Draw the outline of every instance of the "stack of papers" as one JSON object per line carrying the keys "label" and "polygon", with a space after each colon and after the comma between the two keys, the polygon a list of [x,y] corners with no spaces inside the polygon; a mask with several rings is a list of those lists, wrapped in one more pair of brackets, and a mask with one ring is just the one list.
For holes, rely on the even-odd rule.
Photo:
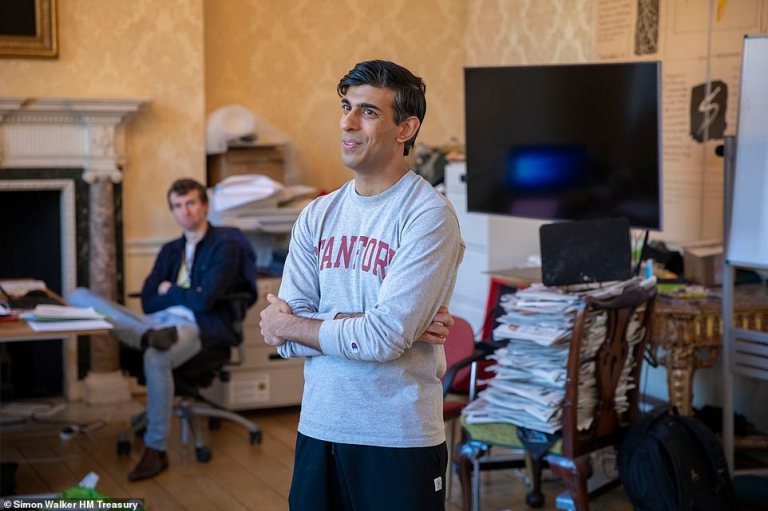
{"label": "stack of papers", "polygon": [[249,174],[231,176],[219,183],[209,194],[212,207],[209,211],[209,220],[215,225],[233,226],[248,231],[260,231],[270,233],[282,233],[289,232],[301,211],[316,193],[316,188],[300,185],[286,186],[264,175]]}
{"label": "stack of papers", "polygon": [[488,369],[496,374],[487,382],[488,386],[464,411],[468,423],[510,422],[516,425],[550,433],[558,431],[562,425],[562,405],[565,395],[566,366],[574,321],[582,301],[579,297],[540,287],[533,287],[516,293],[502,296],[499,302],[505,313],[496,319],[499,324],[493,331],[494,340],[506,339],[510,341],[506,348],[499,349],[491,356],[497,363]]}
{"label": "stack of papers", "polygon": [[[506,348],[499,349],[491,357],[497,363],[487,369],[494,373],[494,377],[486,381],[487,387],[463,412],[468,423],[506,422],[539,431],[554,433],[562,429],[562,409],[565,396],[566,372],[574,323],[578,312],[584,306],[585,296],[591,296],[604,299],[620,294],[629,284],[651,285],[655,283],[633,279],[595,289],[589,288],[567,293],[557,288],[548,288],[538,285],[501,297],[500,304],[505,313],[496,319],[500,324],[493,331],[495,340],[506,339],[510,341]],[[577,411],[577,426],[580,431],[591,427],[597,399],[596,376],[596,356],[606,336],[607,314],[603,311],[585,310],[579,373],[579,401]],[[628,408],[627,391],[635,386],[629,375],[632,365],[627,363],[616,390],[616,408],[619,414]],[[631,321],[628,334],[630,345],[640,341],[644,332],[640,328],[641,312],[637,312]]]}
{"label": "stack of papers", "polygon": [[213,191],[213,210],[224,211],[239,208],[277,207],[277,194],[283,189],[283,185],[267,176],[255,174],[237,175],[228,177],[216,185]]}
{"label": "stack of papers", "polygon": [[20,316],[27,321],[31,329],[35,331],[58,331],[111,329],[112,325],[104,320],[104,316],[97,312],[92,308],[86,308],[52,305],[38,305],[31,311]]}

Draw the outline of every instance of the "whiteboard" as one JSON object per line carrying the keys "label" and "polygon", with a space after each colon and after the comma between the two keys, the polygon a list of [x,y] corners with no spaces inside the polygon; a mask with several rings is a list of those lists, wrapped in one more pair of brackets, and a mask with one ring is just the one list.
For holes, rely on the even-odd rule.
{"label": "whiteboard", "polygon": [[729,232],[727,259],[731,265],[768,268],[768,35],[744,37],[744,46],[737,135],[737,145],[732,204],[732,214]]}

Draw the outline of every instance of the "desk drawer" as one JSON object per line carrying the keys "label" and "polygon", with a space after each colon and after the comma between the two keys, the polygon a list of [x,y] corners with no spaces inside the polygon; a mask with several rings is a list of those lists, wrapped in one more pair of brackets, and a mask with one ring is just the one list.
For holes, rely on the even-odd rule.
{"label": "desk drawer", "polygon": [[236,410],[264,408],[297,405],[301,403],[303,388],[303,366],[266,370],[256,370],[232,372],[230,381],[226,383],[216,379],[209,388],[200,390],[204,397],[227,409]]}

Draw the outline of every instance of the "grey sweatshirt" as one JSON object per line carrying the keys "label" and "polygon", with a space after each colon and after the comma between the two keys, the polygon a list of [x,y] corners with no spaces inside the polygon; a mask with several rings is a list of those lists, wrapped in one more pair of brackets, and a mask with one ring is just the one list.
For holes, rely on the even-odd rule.
{"label": "grey sweatshirt", "polygon": [[[356,194],[353,181],[308,205],[295,223],[279,294],[298,315],[324,320],[319,331],[321,351],[290,341],[277,348],[282,357],[305,357],[305,383],[299,430],[304,435],[331,442],[393,447],[423,447],[437,445],[445,440],[442,412],[441,377],[446,369],[443,347],[413,341],[425,330],[441,305],[449,302],[464,249],[455,213],[449,203],[422,178],[410,171],[391,188],[375,196],[366,197]],[[334,320],[337,313],[362,313],[363,317]]]}

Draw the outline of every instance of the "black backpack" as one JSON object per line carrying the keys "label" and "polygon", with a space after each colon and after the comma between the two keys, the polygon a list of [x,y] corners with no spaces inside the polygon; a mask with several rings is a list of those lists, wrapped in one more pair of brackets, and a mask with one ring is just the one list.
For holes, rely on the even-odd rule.
{"label": "black backpack", "polygon": [[701,422],[691,417],[679,416],[674,409],[666,409],[651,416],[642,419],[631,426],[621,444],[618,453],[618,466],[621,480],[627,495],[638,511],[731,511],[738,510],[737,498],[729,473],[724,453],[715,435]]}

